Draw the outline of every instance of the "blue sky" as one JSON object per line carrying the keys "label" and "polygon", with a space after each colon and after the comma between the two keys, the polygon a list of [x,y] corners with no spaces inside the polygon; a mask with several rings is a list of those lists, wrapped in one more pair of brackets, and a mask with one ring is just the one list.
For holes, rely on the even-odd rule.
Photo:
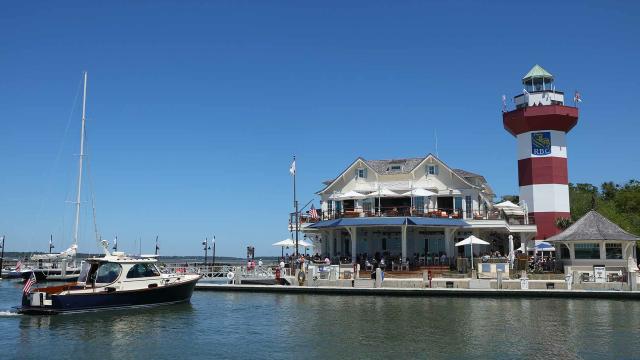
{"label": "blue sky", "polygon": [[[601,183],[639,178],[640,160],[637,142],[640,50],[640,9],[637,2],[425,2],[355,2],[243,1],[181,2],[150,1],[98,3],[6,2],[0,15],[0,234],[7,234],[7,250],[45,250],[51,233],[59,250],[72,242],[73,206],[64,202],[73,198],[76,175],[81,103],[75,103],[83,69],[89,72],[88,109],[88,146],[91,186],[95,195],[98,229],[108,240],[118,233],[122,249],[136,251],[136,240],[142,238],[143,252],[153,252],[153,239],[159,234],[163,254],[200,255],[202,238],[216,234],[218,255],[243,256],[247,244],[255,245],[258,254],[278,254],[269,244],[287,237],[287,220],[292,201],[289,165],[294,152],[297,156],[299,201],[306,204],[322,186],[321,181],[334,177],[358,156],[370,159],[422,156],[435,150],[433,133],[437,130],[440,156],[450,166],[484,174],[499,195],[517,193],[516,141],[501,127],[501,94],[511,97],[521,92],[520,78],[537,62],[556,76],[556,87],[570,94],[577,88],[583,95],[579,125],[568,136],[570,182]],[[84,203],[80,251],[96,251],[89,201]]]}

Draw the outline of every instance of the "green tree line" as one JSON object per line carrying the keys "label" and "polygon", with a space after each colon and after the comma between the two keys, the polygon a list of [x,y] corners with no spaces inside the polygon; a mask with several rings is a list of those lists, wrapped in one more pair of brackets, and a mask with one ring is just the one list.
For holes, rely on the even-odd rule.
{"label": "green tree line", "polygon": [[[605,182],[599,187],[586,183],[569,184],[569,190],[571,219],[566,219],[560,218],[556,220],[556,224],[560,229],[565,229],[592,209],[594,209],[607,218],[618,225],[626,231],[635,235],[640,236],[640,181],[636,180],[631,180],[624,184],[616,184],[613,182]],[[516,195],[506,195],[502,197],[501,201],[509,200],[515,203],[519,203],[519,197]]]}
{"label": "green tree line", "polygon": [[[613,182],[605,182],[599,188],[591,184],[583,183],[569,184],[569,190],[571,213],[571,222],[575,221],[592,209],[594,209],[607,218],[628,232],[640,236],[640,181],[636,180],[631,180],[624,184],[616,184]],[[565,227],[571,224],[557,224],[561,227]]]}

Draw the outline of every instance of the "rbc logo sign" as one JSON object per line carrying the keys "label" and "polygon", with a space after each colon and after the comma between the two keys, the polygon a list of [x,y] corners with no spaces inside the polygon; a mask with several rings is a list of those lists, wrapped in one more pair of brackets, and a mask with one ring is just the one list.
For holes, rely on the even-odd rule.
{"label": "rbc logo sign", "polygon": [[551,155],[551,139],[550,132],[537,132],[531,134],[532,152],[533,155]]}

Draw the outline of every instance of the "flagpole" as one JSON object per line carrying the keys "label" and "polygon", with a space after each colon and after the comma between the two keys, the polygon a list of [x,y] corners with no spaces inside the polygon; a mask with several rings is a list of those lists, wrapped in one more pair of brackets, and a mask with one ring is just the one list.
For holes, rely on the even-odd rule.
{"label": "flagpole", "polygon": [[299,255],[298,250],[299,241],[298,234],[299,226],[299,222],[298,205],[296,191],[296,172],[297,174],[296,158],[294,154],[293,159],[293,188],[294,200],[295,222],[295,245],[296,249],[295,251],[296,257],[297,259]]}
{"label": "flagpole", "polygon": [[0,236],[0,252],[1,250],[0,257],[0,280],[2,277],[2,273],[4,256],[5,238],[4,234],[3,236]]}

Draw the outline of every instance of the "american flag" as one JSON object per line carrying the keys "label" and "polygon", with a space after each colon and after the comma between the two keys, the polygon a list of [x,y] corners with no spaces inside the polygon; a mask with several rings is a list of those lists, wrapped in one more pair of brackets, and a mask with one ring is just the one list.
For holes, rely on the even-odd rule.
{"label": "american flag", "polygon": [[16,264],[15,269],[16,271],[20,271],[22,267],[22,262],[19,260]]}
{"label": "american flag", "polygon": [[33,285],[37,284],[36,283],[36,277],[34,272],[32,271],[30,278],[26,281],[24,286],[23,291],[24,294],[28,294],[31,292]]}
{"label": "american flag", "polygon": [[317,210],[312,203],[310,210],[309,211],[310,218],[315,220],[319,218],[319,214]]}
{"label": "american flag", "polygon": [[576,89],[574,97],[574,101],[575,103],[582,102],[581,95]]}

